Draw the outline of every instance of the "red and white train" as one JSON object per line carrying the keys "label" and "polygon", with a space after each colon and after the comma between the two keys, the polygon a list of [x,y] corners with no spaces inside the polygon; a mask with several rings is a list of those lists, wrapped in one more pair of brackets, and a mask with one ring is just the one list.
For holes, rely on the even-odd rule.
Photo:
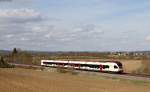
{"label": "red and white train", "polygon": [[51,60],[41,60],[41,64],[42,66],[51,67],[59,67],[68,68],[72,68],[82,70],[89,70],[93,71],[108,72],[121,73],[123,72],[123,68],[121,63],[117,61],[111,61],[95,62],[79,61],[67,61]]}

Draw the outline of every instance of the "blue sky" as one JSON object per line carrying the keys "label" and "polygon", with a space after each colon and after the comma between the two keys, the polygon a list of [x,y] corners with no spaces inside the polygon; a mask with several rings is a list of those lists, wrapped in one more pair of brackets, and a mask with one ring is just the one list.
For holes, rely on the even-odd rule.
{"label": "blue sky", "polygon": [[0,49],[11,49],[15,47],[20,48],[24,50],[34,50],[57,51],[123,51],[150,50],[150,0],[9,0],[4,1],[0,1]]}

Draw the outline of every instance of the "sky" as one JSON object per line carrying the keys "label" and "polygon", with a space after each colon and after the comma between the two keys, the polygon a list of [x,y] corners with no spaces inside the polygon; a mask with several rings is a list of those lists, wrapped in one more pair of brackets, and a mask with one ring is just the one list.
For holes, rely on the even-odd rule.
{"label": "sky", "polygon": [[19,48],[25,50],[50,51],[144,51],[150,51],[150,0],[0,0],[0,49],[8,50],[12,50],[14,48]]}

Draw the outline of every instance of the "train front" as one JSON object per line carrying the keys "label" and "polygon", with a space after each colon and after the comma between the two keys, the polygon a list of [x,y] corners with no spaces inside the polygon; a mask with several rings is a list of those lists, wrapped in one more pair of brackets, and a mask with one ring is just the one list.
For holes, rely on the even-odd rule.
{"label": "train front", "polygon": [[118,73],[123,73],[123,66],[121,62],[115,62],[116,64],[114,66],[114,70]]}

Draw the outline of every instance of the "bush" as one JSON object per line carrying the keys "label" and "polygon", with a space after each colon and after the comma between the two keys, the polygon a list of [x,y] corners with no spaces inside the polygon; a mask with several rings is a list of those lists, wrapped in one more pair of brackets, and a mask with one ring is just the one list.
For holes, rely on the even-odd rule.
{"label": "bush", "polygon": [[9,65],[8,63],[4,61],[3,57],[0,57],[0,68],[13,68],[14,66],[13,65]]}

